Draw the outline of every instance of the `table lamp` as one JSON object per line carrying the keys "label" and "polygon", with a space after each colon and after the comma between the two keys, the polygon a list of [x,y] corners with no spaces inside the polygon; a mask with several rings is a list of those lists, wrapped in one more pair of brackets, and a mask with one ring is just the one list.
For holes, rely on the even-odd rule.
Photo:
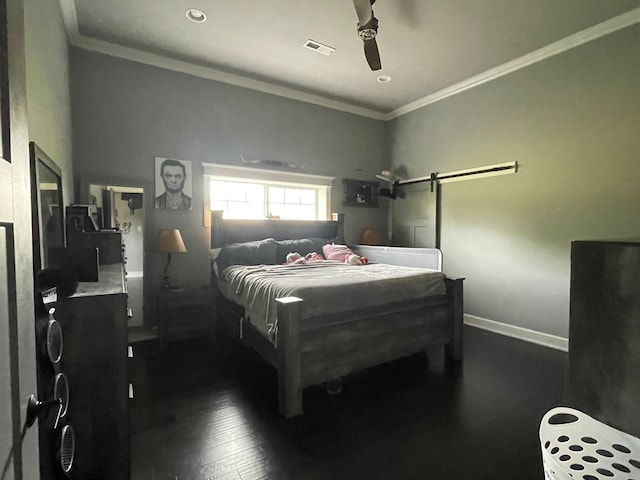
{"label": "table lamp", "polygon": [[157,252],[167,252],[167,261],[164,269],[163,284],[162,288],[170,288],[168,271],[172,258],[172,253],[186,253],[186,249],[181,235],[179,229],[161,229],[158,234],[157,243]]}

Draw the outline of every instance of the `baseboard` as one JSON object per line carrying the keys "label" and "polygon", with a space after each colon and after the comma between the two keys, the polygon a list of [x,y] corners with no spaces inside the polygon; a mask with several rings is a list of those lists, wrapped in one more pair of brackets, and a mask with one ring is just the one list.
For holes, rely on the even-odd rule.
{"label": "baseboard", "polygon": [[568,339],[561,337],[495,321],[472,315],[464,314],[464,323],[468,325],[510,337],[562,351],[568,352]]}

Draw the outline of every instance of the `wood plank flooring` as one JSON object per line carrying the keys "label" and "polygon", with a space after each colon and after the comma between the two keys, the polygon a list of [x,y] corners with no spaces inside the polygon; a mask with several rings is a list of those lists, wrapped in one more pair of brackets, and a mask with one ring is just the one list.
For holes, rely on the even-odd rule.
{"label": "wood plank flooring", "polygon": [[198,340],[170,344],[167,352],[159,353],[156,342],[137,343],[133,372],[136,395],[130,412],[133,480],[260,480],[391,479],[395,480],[544,479],[537,429],[542,415],[552,407],[563,403],[565,353],[465,326],[465,359],[461,364],[447,364],[445,372],[431,372],[423,355],[416,355],[347,377],[339,395],[328,395],[323,385],[304,390],[305,416],[286,421],[277,414],[276,372],[253,353],[221,335],[215,347]]}

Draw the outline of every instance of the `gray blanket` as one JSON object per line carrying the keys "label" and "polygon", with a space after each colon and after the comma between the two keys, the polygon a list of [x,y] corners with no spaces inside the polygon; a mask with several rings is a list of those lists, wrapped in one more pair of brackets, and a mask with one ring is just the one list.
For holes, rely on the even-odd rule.
{"label": "gray blanket", "polygon": [[301,319],[326,314],[414,299],[432,295],[445,295],[444,273],[432,270],[383,264],[351,265],[335,261],[320,261],[298,265],[284,265],[230,266],[223,271],[228,287],[227,291],[235,302],[243,306],[252,323],[273,341],[277,330],[276,298],[295,296],[303,299],[301,306]]}

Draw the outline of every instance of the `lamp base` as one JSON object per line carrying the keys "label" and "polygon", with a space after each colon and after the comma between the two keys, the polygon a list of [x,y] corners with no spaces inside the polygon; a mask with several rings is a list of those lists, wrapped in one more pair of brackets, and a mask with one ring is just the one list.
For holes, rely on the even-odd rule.
{"label": "lamp base", "polygon": [[164,276],[162,279],[162,284],[161,288],[164,289],[170,289],[172,288],[169,281],[170,277],[171,276]]}
{"label": "lamp base", "polygon": [[168,269],[171,263],[172,258],[171,253],[172,252],[168,252],[167,257],[167,261],[164,270],[164,276],[162,277],[163,283],[162,287],[163,289],[167,289],[171,288],[169,282],[170,277],[168,274]]}

